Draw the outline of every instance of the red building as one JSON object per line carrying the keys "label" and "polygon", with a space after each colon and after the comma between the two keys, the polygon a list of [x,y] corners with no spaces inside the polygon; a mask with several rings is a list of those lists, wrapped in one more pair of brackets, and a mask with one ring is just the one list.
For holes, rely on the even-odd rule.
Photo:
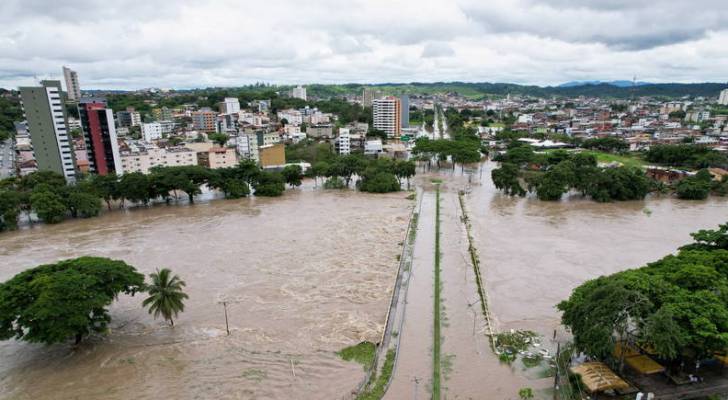
{"label": "red building", "polygon": [[116,135],[113,111],[107,107],[105,100],[93,98],[82,98],[79,104],[79,114],[85,142],[89,165],[89,172],[104,175],[111,173],[122,174],[117,136]]}

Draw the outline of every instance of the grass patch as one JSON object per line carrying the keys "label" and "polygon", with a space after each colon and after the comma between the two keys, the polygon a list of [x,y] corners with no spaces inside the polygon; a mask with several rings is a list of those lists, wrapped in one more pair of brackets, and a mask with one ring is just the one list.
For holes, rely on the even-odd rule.
{"label": "grass patch", "polygon": [[444,181],[442,179],[438,178],[435,178],[431,179],[431,181],[433,184],[440,184]]}
{"label": "grass patch", "polygon": [[366,369],[370,368],[374,360],[376,348],[374,344],[370,342],[362,342],[356,345],[345,348],[336,353],[342,358],[347,361],[354,361],[361,364]]}
{"label": "grass patch", "polygon": [[356,400],[379,400],[384,396],[387,385],[392,375],[396,350],[391,348],[386,355],[385,361],[382,367],[381,375],[377,376],[375,371],[373,372],[366,389],[361,394],[357,396]]}
{"label": "grass patch", "polygon": [[419,216],[417,212],[413,213],[411,219],[412,217],[411,224],[409,234],[409,243],[410,245],[414,244],[416,238],[418,219]]}
{"label": "grass patch", "polygon": [[592,151],[584,151],[583,154],[590,154],[595,156],[598,163],[610,163],[617,162],[629,167],[643,168],[646,164],[646,162],[640,158],[627,154],[615,154],[602,152]]}
{"label": "grass patch", "polygon": [[432,384],[433,394],[433,400],[439,400],[441,395],[441,311],[440,302],[441,304],[440,291],[441,286],[440,277],[440,260],[441,256],[440,251],[440,191],[438,186],[436,190],[436,201],[435,242],[434,279],[434,316],[433,345],[433,379]]}
{"label": "grass patch", "polygon": [[408,200],[415,200],[416,198],[416,193],[413,193],[409,195],[405,198]]}
{"label": "grass patch", "polygon": [[267,378],[267,371],[257,368],[248,368],[242,372],[242,377],[246,379],[254,381],[259,382],[266,378]]}

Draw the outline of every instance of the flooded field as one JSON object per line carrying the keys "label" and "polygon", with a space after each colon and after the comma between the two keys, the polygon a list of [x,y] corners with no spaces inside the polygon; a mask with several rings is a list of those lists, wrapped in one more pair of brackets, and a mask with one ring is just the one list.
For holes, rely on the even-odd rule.
{"label": "flooded field", "polygon": [[[0,280],[4,281],[27,267],[81,255],[95,255],[124,260],[146,274],[158,268],[169,267],[186,281],[190,301],[173,328],[151,318],[141,307],[142,296],[123,297],[111,306],[112,333],[105,337],[90,338],[76,348],[69,345],[44,346],[8,341],[0,342],[0,399],[124,399],[128,398],[237,399],[344,399],[365,376],[361,365],[341,361],[333,352],[363,340],[378,341],[384,320],[409,212],[414,202],[405,199],[406,194],[372,195],[351,192],[289,191],[283,198],[215,201],[188,206],[162,206],[109,213],[96,219],[70,221],[54,226],[40,226],[0,235]],[[226,336],[222,301],[228,301],[231,336]]]}
{"label": "flooded field", "polygon": [[684,201],[668,196],[650,197],[644,201],[620,202],[601,204],[576,196],[560,202],[543,202],[533,198],[511,198],[503,195],[495,189],[490,179],[490,171],[496,164],[487,163],[483,172],[483,185],[474,185],[467,201],[493,313],[501,330],[513,328],[529,328],[550,336],[559,324],[559,315],[555,307],[558,302],[568,297],[572,289],[587,280],[629,268],[638,267],[677,250],[679,246],[691,242],[690,233],[702,229],[716,229],[718,224],[728,222],[728,199],[712,197],[705,201]]}

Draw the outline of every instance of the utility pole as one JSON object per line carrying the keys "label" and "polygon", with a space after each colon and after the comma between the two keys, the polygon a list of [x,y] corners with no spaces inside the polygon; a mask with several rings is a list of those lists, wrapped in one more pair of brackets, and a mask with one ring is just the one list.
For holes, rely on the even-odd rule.
{"label": "utility pole", "polygon": [[225,319],[226,326],[226,330],[228,337],[230,334],[228,321],[227,306],[227,302],[225,301],[223,301]]}

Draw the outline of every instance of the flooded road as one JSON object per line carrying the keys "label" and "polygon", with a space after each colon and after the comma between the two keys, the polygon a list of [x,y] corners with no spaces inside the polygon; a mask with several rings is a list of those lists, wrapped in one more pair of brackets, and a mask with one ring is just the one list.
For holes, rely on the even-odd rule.
{"label": "flooded road", "polygon": [[[69,221],[55,226],[40,226],[0,235],[0,282],[31,266],[83,255],[105,256],[126,261],[145,274],[166,266],[185,279],[190,300],[173,329],[141,309],[142,296],[123,296],[109,308],[113,319],[109,336],[88,339],[77,348],[67,345],[43,346],[12,341],[0,342],[0,399],[177,398],[264,399],[344,399],[365,376],[361,365],[341,361],[333,352],[364,340],[379,340],[412,202],[405,199],[406,194],[374,195],[350,192],[293,191],[278,199],[249,199],[216,201],[188,206],[162,206],[109,213],[94,219]],[[228,301],[231,335],[226,337],[222,300]]]}
{"label": "flooded road", "polygon": [[482,185],[473,185],[471,194],[466,197],[476,243],[482,263],[482,269],[491,303],[491,309],[500,331],[511,328],[532,329],[550,337],[559,324],[559,315],[554,305],[568,297],[572,289],[587,280],[626,269],[638,267],[676,251],[678,247],[692,241],[689,233],[702,229],[716,229],[718,224],[728,221],[728,198],[712,197],[705,201],[687,201],[668,196],[649,197],[644,201],[619,202],[602,204],[576,196],[557,202],[545,202],[532,198],[511,198],[498,193],[490,179],[490,172],[496,163],[485,163]]}

